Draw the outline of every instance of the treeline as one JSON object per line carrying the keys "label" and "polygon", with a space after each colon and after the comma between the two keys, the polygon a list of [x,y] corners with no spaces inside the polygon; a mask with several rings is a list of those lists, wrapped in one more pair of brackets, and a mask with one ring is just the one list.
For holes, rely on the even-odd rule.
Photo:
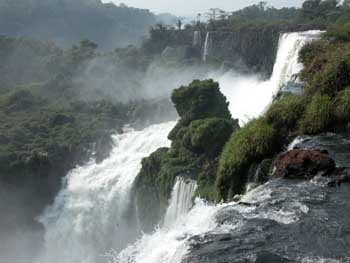
{"label": "treeline", "polygon": [[[179,28],[177,24],[169,25],[158,24],[151,28],[149,40],[146,41],[144,46],[151,52],[161,52],[163,47],[167,45],[171,46],[188,44],[191,43],[194,31],[209,31],[236,32],[242,30],[253,30],[258,29],[262,31],[268,27],[274,26],[277,30],[282,31],[285,27],[285,31],[290,30],[294,25],[294,28],[304,28],[311,27],[315,29],[324,29],[329,25],[333,23],[340,18],[349,16],[350,12],[350,4],[348,0],[341,2],[338,0],[306,0],[303,4],[301,8],[276,8],[268,5],[263,1],[258,4],[249,6],[234,12],[228,12],[218,9],[211,9],[207,14],[198,14],[197,19],[190,24],[185,25]],[[202,22],[204,15],[208,17],[209,21]]]}
{"label": "treeline", "polygon": [[290,8],[281,8],[279,9],[272,6],[268,6],[266,2],[263,1],[258,4],[250,6],[234,12],[230,13],[222,19],[218,19],[218,21],[222,20],[226,20],[230,21],[232,25],[236,24],[270,22],[278,22],[285,21],[297,23],[306,23],[310,22],[325,25],[335,22],[339,17],[348,14],[350,7],[349,0],[342,1],[338,0],[305,0],[301,8],[292,7]]}

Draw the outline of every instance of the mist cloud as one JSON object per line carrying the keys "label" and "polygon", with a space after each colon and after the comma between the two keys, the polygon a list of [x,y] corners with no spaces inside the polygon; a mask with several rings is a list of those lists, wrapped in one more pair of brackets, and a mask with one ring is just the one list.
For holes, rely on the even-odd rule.
{"label": "mist cloud", "polygon": [[[262,0],[179,0],[175,1],[161,0],[103,0],[103,2],[113,2],[118,5],[121,3],[125,3],[125,4],[130,6],[149,9],[154,12],[159,13],[167,12],[172,13],[178,15],[194,15],[200,12],[201,13],[205,12],[209,9],[214,7],[223,9],[229,11],[233,11],[249,5],[255,4],[260,2]],[[267,0],[268,4],[277,7],[283,7],[300,6],[305,0]]]}

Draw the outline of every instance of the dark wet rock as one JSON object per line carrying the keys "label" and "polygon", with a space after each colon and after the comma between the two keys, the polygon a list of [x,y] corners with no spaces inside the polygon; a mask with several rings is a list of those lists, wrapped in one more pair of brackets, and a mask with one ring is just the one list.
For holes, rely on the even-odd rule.
{"label": "dark wet rock", "polygon": [[258,262],[262,263],[341,262],[350,262],[350,252],[348,248],[350,244],[350,205],[348,201],[350,197],[350,185],[346,184],[340,188],[333,189],[326,186],[327,178],[320,176],[320,182],[303,181],[276,179],[256,189],[249,201],[260,205],[253,207],[246,207],[235,204],[223,208],[217,215],[218,228],[213,231],[190,239],[189,252],[183,263],[225,263]]}
{"label": "dark wet rock", "polygon": [[337,167],[350,167],[350,134],[340,134],[326,133],[328,134],[323,134],[315,136],[303,136],[299,138],[299,142],[295,146],[296,148],[311,149],[318,149],[327,150],[332,158],[335,160]]}
{"label": "dark wet rock", "polygon": [[264,159],[260,164],[256,165],[257,164],[252,164],[248,172],[248,178],[247,191],[249,191],[260,185],[265,183],[268,181],[273,170],[273,160],[271,159]]}
{"label": "dark wet rock", "polygon": [[281,177],[291,179],[309,179],[315,176],[320,172],[324,174],[331,172],[335,169],[336,166],[334,161],[329,155],[327,151],[323,150],[314,150],[298,149],[294,149],[278,156],[275,165],[275,170],[272,177]]}
{"label": "dark wet rock", "polygon": [[327,185],[330,187],[339,187],[344,183],[350,183],[350,169],[348,168],[338,168],[330,174],[330,176],[331,180],[329,181]]}

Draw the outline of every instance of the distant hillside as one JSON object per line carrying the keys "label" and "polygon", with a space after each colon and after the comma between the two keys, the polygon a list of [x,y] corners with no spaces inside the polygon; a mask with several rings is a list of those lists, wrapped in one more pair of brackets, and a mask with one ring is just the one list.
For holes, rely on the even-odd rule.
{"label": "distant hillside", "polygon": [[124,5],[117,6],[113,4],[104,4],[99,0],[0,0],[0,35],[13,36],[22,36],[53,41],[59,45],[66,47],[85,39],[89,39],[97,43],[101,49],[111,49],[124,46],[141,43],[143,37],[147,36],[150,27],[156,23],[156,16],[148,10],[132,8]]}

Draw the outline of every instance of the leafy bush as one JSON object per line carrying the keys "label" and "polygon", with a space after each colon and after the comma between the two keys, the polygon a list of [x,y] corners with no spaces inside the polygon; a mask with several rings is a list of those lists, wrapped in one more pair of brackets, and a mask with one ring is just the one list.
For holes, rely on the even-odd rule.
{"label": "leafy bush", "polygon": [[327,130],[330,125],[332,120],[331,111],[331,96],[318,94],[313,97],[311,102],[307,107],[305,112],[300,122],[300,128],[302,133],[307,134],[315,134],[323,132]]}
{"label": "leafy bush", "polygon": [[325,32],[325,37],[334,41],[340,41],[345,42],[350,41],[350,16],[349,18],[350,13],[346,15],[339,18],[336,23],[333,24],[329,26],[326,33]]}
{"label": "leafy bush", "polygon": [[214,157],[218,155],[234,130],[238,128],[238,124],[228,120],[217,118],[208,118],[210,119],[197,120],[192,122],[188,128],[183,138],[183,144],[186,148],[191,149],[200,153],[205,153],[207,156]]}
{"label": "leafy bush", "polygon": [[219,164],[216,181],[216,192],[217,200],[226,199],[234,195],[242,192],[247,181],[246,172],[252,162],[257,162],[270,155],[272,155],[277,146],[278,136],[277,130],[274,129],[263,117],[252,121],[242,128],[234,133],[233,134],[225,146],[219,160]]}
{"label": "leafy bush", "polygon": [[348,88],[342,91],[336,96],[334,104],[334,108],[333,112],[335,120],[337,123],[344,124],[346,125],[350,120],[350,88]]}
{"label": "leafy bush", "polygon": [[302,96],[290,94],[287,94],[282,98],[273,103],[269,109],[266,113],[266,118],[267,122],[274,126],[277,129],[282,129],[291,130],[295,129],[296,123],[297,123],[305,108]]}
{"label": "leafy bush", "polygon": [[183,86],[173,91],[172,96],[172,100],[175,105],[176,109],[184,124],[184,125],[188,125],[191,121],[205,118],[209,118],[214,117],[226,119],[231,119],[231,115],[228,109],[228,103],[224,95],[220,92],[218,83],[212,80],[208,80],[204,81],[194,80],[191,84],[187,86]]}
{"label": "leafy bush", "polygon": [[301,74],[302,79],[306,82],[305,90],[308,96],[312,96],[318,93],[326,94],[333,97],[340,91],[350,85],[350,43],[328,43],[322,40],[321,40],[305,46],[301,51],[301,61],[305,63],[305,67]]}
{"label": "leafy bush", "polygon": [[302,48],[299,53],[299,62],[303,63],[306,66],[310,65],[312,62],[320,56],[320,54],[324,54],[327,50],[328,46],[328,42],[327,41],[319,40],[315,40],[311,42],[306,44],[305,44]]}

